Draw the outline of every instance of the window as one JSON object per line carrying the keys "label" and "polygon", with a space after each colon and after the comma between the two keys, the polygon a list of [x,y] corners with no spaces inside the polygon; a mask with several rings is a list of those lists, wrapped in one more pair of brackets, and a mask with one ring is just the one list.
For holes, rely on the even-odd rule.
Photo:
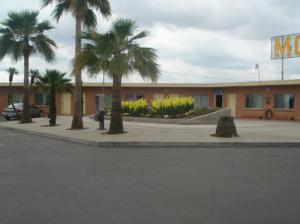
{"label": "window", "polygon": [[144,99],[144,95],[142,94],[137,94],[136,97],[136,99]]}
{"label": "window", "polygon": [[154,94],[154,99],[156,100],[160,100],[164,99],[164,94]]}
{"label": "window", "polygon": [[262,95],[246,95],[246,108],[252,108],[259,109],[263,107],[262,104],[263,106],[263,99]]}
{"label": "window", "polygon": [[193,96],[194,104],[194,108],[209,108],[209,97],[207,96]]}
{"label": "window", "polygon": [[290,94],[278,94],[280,95],[275,95],[275,99],[274,108],[277,109],[294,109],[294,96]]}
{"label": "window", "polygon": [[144,95],[142,94],[126,94],[125,97],[125,101],[129,101],[134,100],[144,99]]}
{"label": "window", "polygon": [[[23,94],[13,94],[13,102],[16,103],[22,103],[23,101]],[[8,97],[8,104],[10,105],[12,103],[9,94]]]}
{"label": "window", "polygon": [[173,93],[175,94],[169,94],[170,99],[171,98],[175,98],[179,97],[179,94]]}
{"label": "window", "polygon": [[42,93],[38,93],[36,94],[35,95],[35,104],[38,105],[48,105],[50,104],[49,99],[49,94]]}
{"label": "window", "polygon": [[112,106],[112,95],[109,95],[105,94],[104,97],[104,106],[107,107]]}

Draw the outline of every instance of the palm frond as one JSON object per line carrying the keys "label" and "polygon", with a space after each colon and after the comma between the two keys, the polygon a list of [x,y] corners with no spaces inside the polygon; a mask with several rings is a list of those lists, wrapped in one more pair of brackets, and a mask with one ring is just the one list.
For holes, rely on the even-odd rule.
{"label": "palm frond", "polygon": [[3,26],[0,31],[0,60],[2,60],[6,55],[10,55],[13,60],[17,61],[24,56],[24,51],[29,56],[33,54],[38,52],[45,56],[46,60],[49,61],[53,60],[54,56],[54,52],[52,48],[56,46],[54,41],[47,37],[43,32],[53,29],[49,21],[45,20],[38,24],[38,18],[37,20],[38,12],[36,11],[29,11],[27,10],[19,12],[9,12],[8,17],[2,24]]}
{"label": "palm frond", "polygon": [[87,27],[91,29],[94,29],[96,27],[97,23],[97,18],[95,14],[92,9],[88,9],[84,12],[83,19],[83,24],[86,28]]}
{"label": "palm frond", "polygon": [[82,37],[86,42],[83,47],[83,51],[77,58],[76,66],[81,69],[86,69],[90,74],[94,75],[103,72],[109,76],[112,77],[116,75],[123,76],[128,76],[137,71],[143,79],[149,79],[154,82],[157,81],[159,70],[159,66],[157,63],[157,55],[155,49],[142,47],[134,41],[145,37],[149,34],[144,31],[135,34],[135,22],[128,19],[119,19],[112,24],[112,28],[106,33],[102,34],[95,32],[82,33]]}
{"label": "palm frond", "polygon": [[63,14],[64,12],[68,12],[70,9],[71,8],[70,1],[63,1],[59,3],[55,6],[55,7],[52,13],[52,15],[57,21],[58,22]]}
{"label": "palm frond", "polygon": [[104,17],[107,18],[110,16],[111,16],[111,9],[110,4],[108,0],[88,0],[89,7],[94,8],[97,10],[99,10]]}

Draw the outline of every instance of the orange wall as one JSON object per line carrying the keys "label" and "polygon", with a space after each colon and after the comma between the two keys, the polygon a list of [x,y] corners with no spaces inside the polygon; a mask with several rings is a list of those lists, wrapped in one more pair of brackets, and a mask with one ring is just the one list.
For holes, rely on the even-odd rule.
{"label": "orange wall", "polygon": [[[289,119],[293,118],[299,120],[300,120],[300,86],[296,85],[294,86],[272,86],[250,87],[243,87],[229,88],[225,90],[225,94],[234,93],[237,95],[237,117],[246,118],[259,118],[260,116],[264,116],[266,110],[271,109],[273,113],[273,119]],[[274,106],[274,100],[275,102],[274,95],[276,94],[290,94],[294,95],[294,109],[289,110],[275,109]],[[247,109],[245,105],[246,103],[246,95],[250,94],[258,94],[263,96],[264,100],[262,109]],[[270,103],[266,105],[266,99],[268,96],[270,99]]]}
{"label": "orange wall", "polygon": [[[289,119],[293,118],[300,121],[300,85],[291,85],[287,86],[270,86],[248,87],[232,87],[218,88],[224,90],[223,102],[223,106],[227,107],[227,94],[236,94],[237,105],[236,112],[236,116],[240,118],[254,118],[258,119],[260,116],[264,116],[264,114],[267,109],[271,109],[274,115],[273,119]],[[125,99],[126,95],[136,95],[143,94],[144,98],[150,103],[154,96],[154,94],[163,94],[166,96],[177,94],[185,96],[197,96],[202,95],[209,96],[209,103],[210,107],[214,107],[215,99],[214,91],[216,88],[199,88],[195,87],[191,88],[183,87],[170,87],[166,88],[160,87],[159,88],[153,87],[123,87],[122,92],[122,98]],[[293,94],[295,98],[295,102],[294,109],[290,110],[280,110],[274,109],[274,94]],[[86,114],[94,114],[96,110],[95,107],[95,95],[102,93],[102,87],[82,87],[86,95]],[[259,94],[264,96],[264,103],[262,109],[249,109],[245,108],[246,99],[244,98],[249,94]],[[0,87],[0,108],[1,112],[7,105],[8,101],[8,87]],[[61,114],[61,95],[57,93],[57,113]],[[14,87],[14,93],[22,93],[22,87]],[[34,104],[34,91],[31,91],[30,99],[30,103]],[[111,94],[111,87],[105,87],[105,94]],[[270,97],[271,101],[270,104],[266,104],[265,101],[266,97]],[[73,112],[73,102],[70,110]],[[43,107],[46,112],[47,107]],[[72,96],[72,102],[74,97]]]}

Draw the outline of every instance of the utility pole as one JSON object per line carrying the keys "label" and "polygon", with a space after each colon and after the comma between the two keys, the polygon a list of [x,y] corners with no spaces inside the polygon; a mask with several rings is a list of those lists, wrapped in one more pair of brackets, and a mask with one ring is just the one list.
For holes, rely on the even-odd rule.
{"label": "utility pole", "polygon": [[105,80],[105,74],[103,73],[102,87],[102,92],[103,96],[105,92],[104,90]]}
{"label": "utility pole", "polygon": [[[281,76],[281,80],[284,80],[284,54],[282,54],[282,67]],[[282,47],[284,43],[284,36],[281,37],[282,43]]]}

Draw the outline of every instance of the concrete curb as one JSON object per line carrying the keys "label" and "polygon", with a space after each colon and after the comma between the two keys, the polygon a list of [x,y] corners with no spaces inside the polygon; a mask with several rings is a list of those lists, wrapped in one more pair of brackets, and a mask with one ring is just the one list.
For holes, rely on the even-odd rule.
{"label": "concrete curb", "polygon": [[128,142],[102,142],[92,141],[74,138],[64,136],[60,136],[52,134],[38,132],[10,127],[2,126],[0,124],[0,129],[8,130],[13,131],[20,133],[27,134],[44,137],[76,143],[93,146],[102,147],[192,147],[203,148],[214,147],[225,148],[223,147],[230,148],[240,147],[249,148],[272,148],[293,147],[298,147],[300,150],[300,142],[240,142],[134,142],[136,141]]}

